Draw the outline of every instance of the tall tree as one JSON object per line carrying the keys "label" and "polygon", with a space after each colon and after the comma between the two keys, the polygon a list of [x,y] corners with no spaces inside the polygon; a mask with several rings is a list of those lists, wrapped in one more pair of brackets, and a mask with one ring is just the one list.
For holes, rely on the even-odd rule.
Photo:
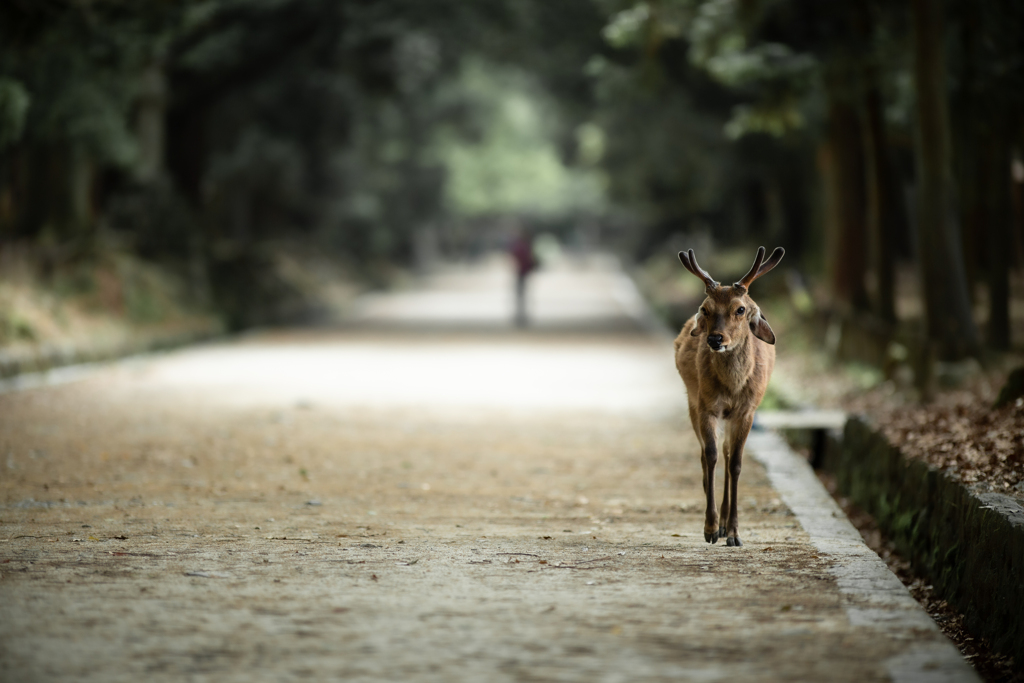
{"label": "tall tree", "polygon": [[955,183],[952,171],[950,140],[949,111],[946,95],[946,78],[942,0],[911,0],[913,35],[913,75],[916,98],[917,232],[928,338],[937,344],[942,357],[953,359],[976,353],[980,347],[977,328],[973,320],[965,268],[961,251],[959,220],[955,199]]}
{"label": "tall tree", "polygon": [[1024,73],[1024,63],[1019,56],[1024,41],[1024,7],[1013,0],[992,0],[983,4],[962,0],[951,4],[950,19],[956,24],[958,41],[952,43],[955,70],[952,76],[955,171],[961,192],[964,248],[969,280],[986,283],[988,292],[988,323],[985,333],[985,344],[998,350],[1010,347],[1009,275],[1014,247],[1012,230],[1013,214],[1010,198],[1011,185],[1012,149],[1018,143],[1016,125],[1024,113],[1024,95],[1020,86]]}
{"label": "tall tree", "polygon": [[825,142],[827,162],[821,165],[826,186],[825,204],[828,225],[831,233],[829,260],[832,290],[840,303],[855,310],[867,310],[868,304],[865,276],[867,264],[867,238],[865,204],[865,168],[863,136],[857,107],[840,86],[833,84],[829,88],[827,122]]}
{"label": "tall tree", "polygon": [[861,51],[861,115],[865,170],[866,216],[870,270],[875,275],[875,286],[871,303],[872,312],[880,319],[888,323],[896,323],[895,298],[895,237],[905,226],[905,214],[898,200],[898,186],[890,155],[883,112],[878,51],[870,49],[876,32],[873,9],[870,0],[857,0],[850,13],[854,33],[864,47]]}
{"label": "tall tree", "polygon": [[[1010,297],[1010,282],[1009,273],[1012,260],[1012,234],[1011,230],[1012,216],[1010,198],[1012,177],[1009,171],[1012,162],[1010,151],[1004,143],[1005,138],[994,137],[987,140],[985,146],[986,176],[992,180],[987,188],[986,197],[987,213],[990,218],[987,245],[987,282],[989,294],[989,311],[986,339],[988,346],[1000,350],[1008,350],[1011,346]],[[1009,137],[1010,128],[1005,120],[996,121],[995,130]]]}
{"label": "tall tree", "polygon": [[866,178],[867,220],[871,269],[875,275],[875,290],[872,302],[872,312],[881,319],[890,323],[896,322],[895,299],[895,242],[894,237],[902,226],[902,211],[898,203],[896,193],[897,188],[885,136],[881,96],[871,67],[866,67],[864,105],[862,112]]}

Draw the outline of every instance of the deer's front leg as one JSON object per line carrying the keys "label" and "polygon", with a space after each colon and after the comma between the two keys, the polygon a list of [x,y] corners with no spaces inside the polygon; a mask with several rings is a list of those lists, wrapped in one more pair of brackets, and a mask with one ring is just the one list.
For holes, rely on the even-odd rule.
{"label": "deer's front leg", "polygon": [[730,451],[727,457],[727,467],[728,471],[727,482],[728,492],[724,495],[729,502],[727,519],[722,521],[726,528],[727,546],[743,546],[738,534],[738,510],[737,501],[738,481],[741,472],[744,447],[752,425],[753,415],[739,417],[729,425],[729,435],[728,442]]}
{"label": "deer's front leg", "polygon": [[706,497],[706,514],[704,528],[705,540],[710,543],[715,543],[719,537],[719,519],[715,504],[714,477],[718,454],[716,439],[716,420],[712,415],[701,416],[702,462],[704,473],[704,485]]}
{"label": "deer's front leg", "polygon": [[[721,511],[719,522],[719,538],[726,538],[727,534],[727,525],[730,514],[731,504],[731,500],[730,471],[731,473],[730,459],[732,451],[732,437],[731,430],[727,429],[721,451],[724,457],[723,468],[723,477],[724,481],[723,496],[720,509]],[[727,421],[727,425],[731,424]]]}

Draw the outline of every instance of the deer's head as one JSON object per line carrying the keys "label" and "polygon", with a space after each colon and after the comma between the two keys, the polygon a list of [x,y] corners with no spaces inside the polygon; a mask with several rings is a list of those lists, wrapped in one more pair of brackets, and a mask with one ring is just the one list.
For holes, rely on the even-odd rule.
{"label": "deer's head", "polygon": [[770,257],[765,261],[765,248],[760,247],[752,267],[746,275],[731,286],[722,286],[697,264],[693,250],[679,252],[678,256],[684,267],[704,282],[706,297],[699,310],[691,336],[704,336],[711,351],[723,353],[740,346],[750,334],[769,344],[775,344],[775,335],[755,302],[750,297],[748,291],[751,283],[774,268],[781,260],[785,252],[781,247],[775,249]]}

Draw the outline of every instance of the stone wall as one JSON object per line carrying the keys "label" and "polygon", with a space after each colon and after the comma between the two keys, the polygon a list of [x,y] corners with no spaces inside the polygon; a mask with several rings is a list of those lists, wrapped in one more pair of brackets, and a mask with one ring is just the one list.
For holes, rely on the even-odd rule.
{"label": "stone wall", "polygon": [[833,443],[822,460],[822,467],[836,476],[841,491],[874,516],[879,525],[917,569],[930,578],[939,594],[965,614],[969,629],[988,638],[998,650],[1014,656],[1018,664],[1024,664],[1024,509],[1013,499],[1002,494],[983,492],[980,487],[969,488],[958,480],[917,460],[907,458],[863,418],[848,419],[841,442]]}

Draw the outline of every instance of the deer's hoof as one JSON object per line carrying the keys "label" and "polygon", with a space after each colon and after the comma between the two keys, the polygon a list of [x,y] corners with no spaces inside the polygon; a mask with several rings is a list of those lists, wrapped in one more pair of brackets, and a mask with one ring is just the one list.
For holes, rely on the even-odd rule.
{"label": "deer's hoof", "polygon": [[726,538],[727,534],[727,530],[724,526],[719,528],[718,535],[719,538]]}
{"label": "deer's hoof", "polygon": [[711,533],[705,532],[704,535],[706,542],[713,544],[716,543],[719,537],[719,532],[715,532]]}
{"label": "deer's hoof", "polygon": [[727,540],[727,546],[732,547],[739,547],[743,545],[739,537],[728,537]]}

